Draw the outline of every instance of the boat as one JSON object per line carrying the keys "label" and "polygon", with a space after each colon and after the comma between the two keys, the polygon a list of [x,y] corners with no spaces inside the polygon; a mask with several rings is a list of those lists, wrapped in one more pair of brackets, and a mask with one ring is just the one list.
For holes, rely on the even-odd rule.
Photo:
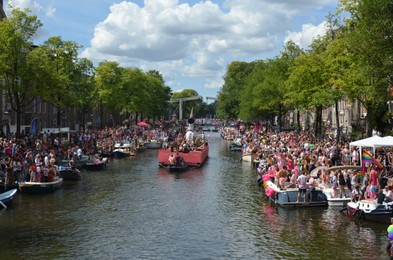
{"label": "boat", "polygon": [[98,171],[106,169],[108,161],[108,158],[93,158],[88,161],[85,166],[85,169],[93,171]]}
{"label": "boat", "polygon": [[229,146],[230,151],[242,151],[243,147],[243,145],[241,141],[241,138],[236,138]]}
{"label": "boat", "polygon": [[17,189],[19,188],[18,183],[7,184],[3,181],[0,181],[0,192],[5,192],[13,189]]}
{"label": "boat", "polygon": [[[329,206],[334,207],[346,207],[347,205],[351,200],[351,192],[349,189],[345,188],[345,196],[343,197],[334,197],[334,190],[331,188],[326,188],[322,189],[322,190],[325,195],[326,195],[328,203]],[[338,193],[340,192],[338,191],[337,191]]]}
{"label": "boat", "polygon": [[82,177],[80,171],[77,169],[72,169],[71,167],[63,166],[59,166],[58,173],[60,177],[64,180],[80,180]]}
{"label": "boat", "polygon": [[245,162],[251,162],[249,163],[253,162],[253,155],[250,153],[243,153],[242,156],[242,161]]}
{"label": "boat", "polygon": [[393,216],[393,202],[384,202],[381,204],[374,200],[369,199],[365,199],[356,202],[352,201],[347,204],[346,212],[348,216],[352,216],[360,219],[364,219],[368,221],[371,221],[384,223],[391,224],[391,219]]}
{"label": "boat", "polygon": [[[187,152],[178,152],[178,156],[182,157],[184,160],[184,165],[190,168],[198,168],[202,166],[205,162],[209,155],[209,147],[207,143],[208,142],[206,142],[203,148],[199,150],[195,150]],[[163,167],[168,168],[170,164],[169,163],[169,158],[172,156],[176,156],[176,152],[172,151],[169,149],[159,149],[158,154],[158,162],[160,167]]]}
{"label": "boat", "polygon": [[162,142],[161,142],[157,140],[149,140],[151,141],[144,142],[144,147],[147,149],[158,149],[162,148]]}
{"label": "boat", "polygon": [[[352,194],[350,190],[346,187],[345,186],[344,193],[345,191],[344,197],[334,197],[334,190],[330,187],[320,187],[325,195],[326,195],[328,201],[328,205],[334,207],[346,207],[347,205],[351,200]],[[312,172],[311,170],[311,176],[316,177],[319,170],[324,173],[328,175],[329,175],[331,171],[340,170],[361,170],[361,166],[345,165],[343,166],[336,166],[330,167],[328,168],[324,166],[320,166],[316,167]],[[339,188],[337,188],[337,193],[339,193]]]}
{"label": "boat", "polygon": [[187,171],[190,168],[185,165],[169,165],[168,168],[167,168],[169,172],[175,173],[179,173]]}
{"label": "boat", "polygon": [[55,177],[53,181],[49,182],[23,182],[19,183],[19,189],[21,193],[32,194],[41,194],[50,193],[54,192],[60,188],[63,182],[63,178]]}
{"label": "boat", "polygon": [[327,206],[328,204],[326,196],[320,188],[316,188],[314,192],[314,197],[312,201],[309,200],[310,196],[310,189],[307,189],[306,196],[306,201],[302,201],[302,195],[299,202],[297,202],[298,192],[299,194],[299,188],[289,188],[281,189],[275,184],[269,180],[266,181],[264,181],[265,192],[270,191],[274,191],[274,195],[270,197],[274,202],[280,206],[285,207],[310,207],[323,206]]}
{"label": "boat", "polygon": [[15,197],[18,190],[14,188],[8,191],[4,192],[0,194],[0,201],[2,206],[6,208],[6,206],[10,204],[13,200]]}
{"label": "boat", "polygon": [[[74,156],[74,161],[73,159],[76,168],[83,168],[88,160],[90,158],[86,155],[83,155],[79,158],[78,156]],[[68,159],[63,160],[59,161],[59,166],[69,166],[70,160]]]}
{"label": "boat", "polygon": [[129,143],[116,143],[114,147],[114,149],[112,153],[114,157],[118,159],[128,157],[130,157],[131,154],[135,153],[133,146]]}

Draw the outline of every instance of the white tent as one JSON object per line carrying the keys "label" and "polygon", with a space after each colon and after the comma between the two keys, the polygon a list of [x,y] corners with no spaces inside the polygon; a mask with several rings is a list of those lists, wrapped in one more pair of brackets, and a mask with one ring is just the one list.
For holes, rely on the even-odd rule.
{"label": "white tent", "polygon": [[393,136],[386,136],[381,139],[382,140],[377,140],[374,145],[376,147],[389,147],[393,146]]}
{"label": "white tent", "polygon": [[375,150],[375,144],[378,143],[382,143],[383,138],[376,135],[368,138],[367,138],[356,141],[350,143],[350,149],[352,146],[365,147],[372,147],[374,152]]}
{"label": "white tent", "polygon": [[[375,152],[376,143],[383,143],[383,138],[376,135],[374,136],[356,141],[350,143],[350,149],[351,151],[353,146],[358,146],[359,148],[359,152],[361,158],[362,155],[362,148],[365,147],[371,147],[373,150],[373,154],[374,156]],[[361,166],[362,164],[362,160],[360,160]]]}

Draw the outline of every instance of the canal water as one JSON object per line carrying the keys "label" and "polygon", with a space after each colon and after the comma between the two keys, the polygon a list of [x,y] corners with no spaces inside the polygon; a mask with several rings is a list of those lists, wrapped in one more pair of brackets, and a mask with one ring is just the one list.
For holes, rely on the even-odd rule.
{"label": "canal water", "polygon": [[240,154],[229,151],[227,142],[216,133],[209,133],[210,156],[203,167],[176,175],[158,167],[157,150],[148,150],[138,153],[136,157],[110,161],[107,170],[103,172],[82,172],[83,180],[75,182],[65,182],[61,190],[44,196],[18,194],[12,206],[0,212],[0,259],[275,259],[388,259],[386,248],[387,243],[386,224],[381,224],[355,221],[344,216],[336,209],[328,208],[284,209],[267,202],[262,189],[256,183],[256,172],[249,163],[240,162]]}

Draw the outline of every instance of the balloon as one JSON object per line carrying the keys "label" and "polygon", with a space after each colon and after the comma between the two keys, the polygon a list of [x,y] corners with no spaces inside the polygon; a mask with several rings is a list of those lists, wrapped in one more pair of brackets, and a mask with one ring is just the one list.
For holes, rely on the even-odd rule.
{"label": "balloon", "polygon": [[393,232],[389,232],[388,234],[388,238],[391,240],[393,240]]}
{"label": "balloon", "polygon": [[393,231],[393,225],[390,225],[387,230],[388,233],[392,233]]}
{"label": "balloon", "polygon": [[262,179],[264,180],[262,181],[269,181],[270,180],[270,176],[268,174],[264,174],[266,175],[263,175]]}
{"label": "balloon", "polygon": [[274,196],[274,190],[272,188],[268,188],[265,192],[267,196],[268,198],[269,196],[269,198]]}

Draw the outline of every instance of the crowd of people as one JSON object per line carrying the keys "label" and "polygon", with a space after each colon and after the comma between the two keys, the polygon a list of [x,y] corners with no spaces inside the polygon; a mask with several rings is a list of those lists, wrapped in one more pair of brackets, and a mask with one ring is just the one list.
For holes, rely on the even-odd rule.
{"label": "crowd of people", "polygon": [[[389,148],[381,148],[376,150],[375,158],[385,167],[381,169],[372,163],[361,164],[361,156],[359,147],[350,147],[350,140],[336,141],[333,136],[318,137],[309,132],[281,132],[269,131],[263,126],[259,128],[240,126],[230,130],[234,132],[226,134],[239,137],[243,146],[242,150],[243,154],[252,154],[253,160],[259,162],[258,171],[261,175],[268,174],[270,178],[279,188],[284,189],[292,187],[298,187],[300,196],[304,195],[306,189],[325,188],[332,188],[334,192],[333,196],[336,198],[350,196],[355,200],[366,198],[376,199],[385,196],[387,201],[393,199],[391,191],[391,185],[387,183],[389,174],[393,164],[393,151]],[[352,169],[342,169],[325,173],[326,169],[333,166],[345,166],[360,166]],[[349,196],[346,191],[350,192]]]}
{"label": "crowd of people", "polygon": [[133,143],[139,145],[148,140],[155,139],[164,138],[172,134],[172,129],[147,128],[138,126],[123,126],[112,128],[107,128],[99,130],[83,130],[76,132],[72,132],[69,137],[51,133],[44,132],[38,136],[26,135],[22,138],[0,136],[0,178],[5,185],[11,185],[17,182],[31,181],[38,182],[47,182],[52,180],[57,173],[57,167],[62,160],[76,161],[83,155],[94,155],[109,153],[113,150],[116,143],[125,142]]}

